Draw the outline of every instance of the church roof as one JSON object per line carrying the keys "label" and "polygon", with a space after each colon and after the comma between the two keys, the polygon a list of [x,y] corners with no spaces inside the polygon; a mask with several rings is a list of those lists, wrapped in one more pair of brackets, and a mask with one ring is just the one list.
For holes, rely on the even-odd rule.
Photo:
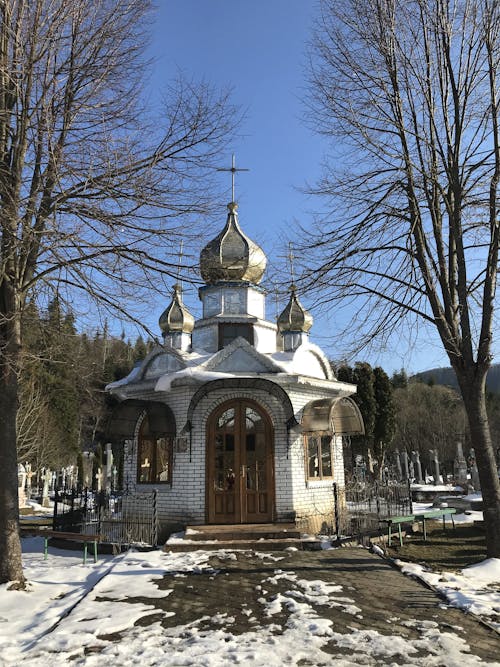
{"label": "church roof", "polygon": [[313,317],[301,304],[297,296],[295,287],[292,283],[290,290],[291,294],[288,304],[279,316],[277,321],[278,329],[281,333],[288,332],[307,332],[311,329],[313,322]]}
{"label": "church roof", "polygon": [[182,298],[181,289],[179,285],[175,283],[173,290],[173,294],[172,301],[159,318],[159,325],[163,335],[172,332],[176,332],[191,333],[194,327],[194,318],[183,303]]}
{"label": "church roof", "polygon": [[246,281],[256,284],[262,279],[266,266],[267,261],[263,250],[243,233],[238,223],[237,206],[236,202],[231,202],[228,206],[227,222],[223,230],[202,249],[200,256],[200,270],[202,278],[206,283],[211,284],[221,281]]}

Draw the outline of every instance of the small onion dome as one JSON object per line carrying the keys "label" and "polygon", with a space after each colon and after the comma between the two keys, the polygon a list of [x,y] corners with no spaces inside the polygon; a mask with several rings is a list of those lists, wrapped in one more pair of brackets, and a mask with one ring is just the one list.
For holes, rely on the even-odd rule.
{"label": "small onion dome", "polygon": [[262,279],[266,266],[266,257],[262,249],[242,232],[239,226],[237,216],[237,205],[234,201],[227,205],[229,211],[226,224],[221,233],[204,247],[200,255],[200,270],[202,278],[206,283],[211,284],[221,281],[246,281],[256,284]]}
{"label": "small onion dome", "polygon": [[289,302],[283,311],[279,316],[277,322],[278,329],[280,333],[293,332],[303,332],[307,333],[311,328],[313,323],[313,317],[301,304],[296,294],[296,287],[292,284],[290,291],[291,293]]}
{"label": "small onion dome", "polygon": [[182,300],[181,287],[176,283],[173,288],[173,297],[171,303],[162,314],[159,319],[159,326],[164,336],[171,332],[192,333],[194,326],[194,318],[184,305]]}

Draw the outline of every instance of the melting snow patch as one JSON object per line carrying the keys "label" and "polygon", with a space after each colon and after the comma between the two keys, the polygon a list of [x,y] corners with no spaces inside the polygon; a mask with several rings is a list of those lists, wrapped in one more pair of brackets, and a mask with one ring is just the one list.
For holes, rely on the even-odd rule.
{"label": "melting snow patch", "polygon": [[[257,613],[245,609],[246,632],[237,633],[234,617],[225,613],[222,602],[214,616],[201,615],[193,623],[165,626],[159,621],[174,614],[170,611],[155,607],[155,598],[169,595],[171,590],[159,591],[158,583],[162,577],[215,572],[208,564],[210,558],[223,552],[193,552],[167,555],[163,552],[129,553],[116,559],[102,559],[96,564],[82,565],[80,556],[54,550],[47,562],[43,560],[43,540],[38,540],[38,550],[24,554],[25,571],[32,584],[32,592],[7,591],[5,586],[0,587],[0,662],[7,667],[52,667],[62,665],[77,667],[113,667],[125,664],[139,664],[143,667],[170,665],[197,667],[228,667],[236,664],[272,667],[308,665],[331,667],[349,667],[353,665],[398,664],[432,667],[484,667],[485,663],[473,655],[458,629],[444,633],[433,621],[406,621],[420,634],[416,640],[352,627],[345,633],[339,632],[331,620],[321,615],[326,606],[340,605],[345,612],[354,602],[341,596],[342,586],[318,580],[309,581],[278,570],[264,583],[274,594],[268,600],[262,586],[257,587],[267,623],[258,622]],[[496,585],[496,564],[484,564],[480,575],[486,594]],[[477,578],[469,568],[467,574],[452,575],[471,585]],[[277,593],[273,587],[284,583],[291,590]],[[71,614],[61,618],[79,599]],[[46,631],[62,618],[52,633]],[[145,623],[135,626],[136,621],[145,617]]]}
{"label": "melting snow patch", "polygon": [[372,553],[373,553],[381,557],[385,557],[385,554],[383,550],[377,545],[372,543],[371,548]]}
{"label": "melting snow patch", "polygon": [[468,567],[456,573],[452,572],[432,572],[418,564],[405,562],[398,560],[393,561],[401,568],[403,573],[418,577],[446,597],[450,604],[483,618],[487,619],[489,624],[500,633],[500,559],[494,558]]}
{"label": "melting snow patch", "polygon": [[312,604],[327,606],[331,608],[340,608],[347,613],[357,616],[362,610],[354,604],[354,600],[346,597],[333,597],[334,594],[340,593],[344,590],[342,586],[325,582],[321,580],[313,580],[299,579],[296,574],[292,572],[284,573],[280,570],[275,570],[275,575],[264,580],[276,586],[280,581],[289,581],[295,584],[298,589],[285,591],[287,596],[304,600]]}

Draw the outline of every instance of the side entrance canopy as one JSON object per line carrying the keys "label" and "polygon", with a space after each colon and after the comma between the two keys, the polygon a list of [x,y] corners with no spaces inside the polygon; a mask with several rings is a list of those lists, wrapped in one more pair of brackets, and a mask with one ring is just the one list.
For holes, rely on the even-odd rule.
{"label": "side entrance canopy", "polygon": [[153,433],[175,437],[176,433],[176,424],[174,415],[171,409],[167,405],[157,402],[151,402],[139,400],[127,400],[117,406],[114,410],[108,425],[107,434],[110,439],[117,439],[121,438],[128,439],[133,438],[137,422],[141,414],[146,411],[149,421],[149,429]]}
{"label": "side entrance canopy", "polygon": [[324,431],[331,432],[335,435],[343,436],[364,435],[365,431],[362,416],[358,406],[352,399],[345,397],[340,398],[315,400],[308,403],[303,410],[301,425],[304,432],[315,432]]}

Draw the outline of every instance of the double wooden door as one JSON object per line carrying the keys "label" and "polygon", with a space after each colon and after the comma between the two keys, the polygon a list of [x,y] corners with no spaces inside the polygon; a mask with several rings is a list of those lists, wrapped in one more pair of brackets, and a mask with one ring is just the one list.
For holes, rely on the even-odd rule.
{"label": "double wooden door", "polygon": [[209,523],[260,523],[273,521],[274,501],[273,432],[269,416],[253,401],[244,399],[229,402],[218,408],[210,417],[207,430],[207,519]]}

